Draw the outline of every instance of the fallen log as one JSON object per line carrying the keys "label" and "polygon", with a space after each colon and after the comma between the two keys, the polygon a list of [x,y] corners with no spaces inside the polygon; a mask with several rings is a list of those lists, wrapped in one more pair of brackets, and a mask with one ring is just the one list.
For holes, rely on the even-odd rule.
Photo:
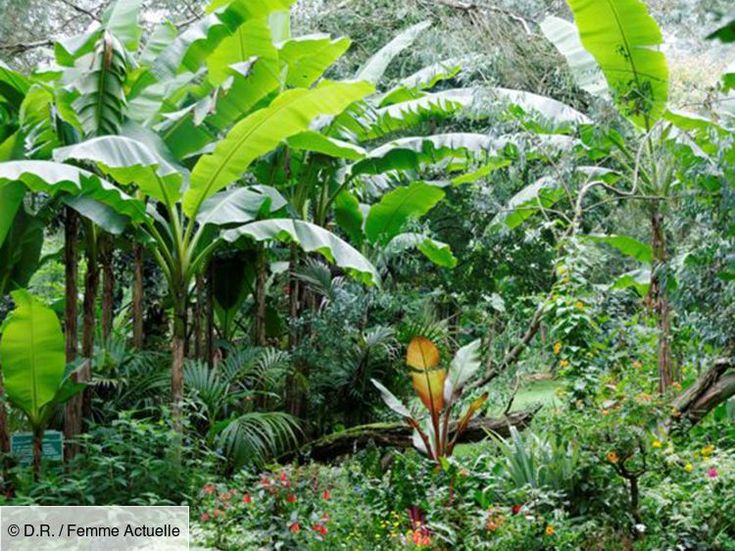
{"label": "fallen log", "polygon": [[679,420],[687,421],[693,425],[699,422],[718,405],[735,396],[735,358],[726,357],[716,360],[713,366],[701,376],[681,394],[672,401],[672,406]]}
{"label": "fallen log", "polygon": [[[412,447],[412,431],[406,424],[399,422],[393,423],[377,423],[353,427],[346,430],[322,437],[305,445],[299,452],[300,456],[317,461],[330,461],[345,455],[351,454],[370,446],[381,447],[407,448]],[[501,418],[477,418],[472,420],[466,430],[461,435],[459,439],[460,443],[478,442],[486,438],[489,432],[493,432],[503,436],[509,436],[511,426],[520,429],[525,428],[531,421],[540,408],[540,406],[533,409],[511,413]]]}

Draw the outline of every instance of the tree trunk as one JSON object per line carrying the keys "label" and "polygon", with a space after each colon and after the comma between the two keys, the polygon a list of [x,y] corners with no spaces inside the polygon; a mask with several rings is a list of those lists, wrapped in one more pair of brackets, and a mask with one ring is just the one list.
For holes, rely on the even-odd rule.
{"label": "tree trunk", "polygon": [[175,430],[178,432],[183,432],[182,409],[184,394],[184,367],[187,315],[187,304],[186,289],[174,289],[174,315],[172,349],[171,384],[172,412]]}
{"label": "tree trunk", "polygon": [[[299,329],[297,320],[301,312],[301,285],[295,274],[298,260],[298,248],[292,244],[290,253],[288,290],[289,294],[289,351],[293,354],[299,343]],[[294,369],[292,374],[288,377],[286,389],[286,410],[297,419],[303,419],[303,364],[297,357],[294,361]]]}
{"label": "tree trunk", "polygon": [[[323,437],[306,445],[299,453],[303,456],[316,461],[329,461],[354,452],[367,446],[407,448],[412,447],[412,429],[404,423],[396,422],[394,423],[379,423],[359,426],[350,428],[344,431]],[[536,408],[531,410],[512,413],[505,417],[496,419],[488,418],[477,418],[470,421],[467,429],[460,436],[458,443],[478,442],[487,438],[488,431],[492,431],[506,438],[510,433],[510,427],[514,427],[520,430],[526,428],[540,408]]]}
{"label": "tree trunk", "polygon": [[140,351],[144,346],[144,283],[144,248],[137,242],[134,246],[134,267],[132,297],[133,335],[133,346]]}
{"label": "tree trunk", "polygon": [[111,337],[113,328],[114,306],[114,293],[115,279],[113,267],[113,260],[114,244],[111,235],[105,234],[100,237],[100,259],[102,267],[103,290],[102,291],[102,335],[105,342]]}
{"label": "tree trunk", "polygon": [[206,338],[206,346],[207,362],[210,368],[213,368],[215,364],[215,342],[214,301],[214,265],[210,262],[207,267],[206,309],[205,310],[206,324],[205,328]]}
{"label": "tree trunk", "polygon": [[[89,240],[86,256],[86,270],[83,310],[82,355],[85,360],[79,371],[79,382],[90,382],[92,373],[92,364],[94,353],[96,321],[96,308],[99,279],[99,271],[97,261],[96,241],[94,236],[95,232],[94,228],[90,228],[91,236]],[[83,429],[83,420],[91,418],[91,411],[92,389],[88,387],[77,397],[81,404],[81,422],[80,433]]]}
{"label": "tree trunk", "polygon": [[656,206],[651,217],[652,243],[653,260],[650,293],[650,297],[656,320],[658,335],[657,353],[659,376],[659,388],[661,393],[666,392],[677,378],[673,366],[671,344],[671,316],[669,303],[666,290],[666,278],[667,260],[665,234],[663,216]]}
{"label": "tree trunk", "polygon": [[256,309],[255,316],[255,342],[257,346],[265,347],[267,343],[266,336],[266,292],[267,274],[266,257],[264,247],[259,247],[257,252],[256,263],[255,298],[255,305]]}
{"label": "tree trunk", "polygon": [[206,293],[206,283],[204,273],[199,273],[196,277],[196,304],[193,315],[193,319],[194,327],[193,331],[194,345],[194,355],[196,359],[201,360],[206,359],[207,353],[207,340],[205,335],[206,319],[206,303],[208,299]]}
{"label": "tree trunk", "polygon": [[33,477],[35,482],[40,481],[41,471],[42,457],[43,429],[38,429],[34,428],[33,433]]}
{"label": "tree trunk", "polygon": [[[75,211],[66,207],[64,260],[65,264],[65,314],[64,318],[66,363],[70,363],[76,360],[78,349],[78,337],[77,322],[78,310],[77,305],[78,299],[77,295],[78,281],[78,233],[79,219]],[[81,432],[81,418],[79,409],[71,399],[65,405],[65,420],[64,424],[65,448],[65,458],[70,461],[78,452],[78,445],[69,441]],[[77,374],[72,375],[73,380],[77,381]]]}

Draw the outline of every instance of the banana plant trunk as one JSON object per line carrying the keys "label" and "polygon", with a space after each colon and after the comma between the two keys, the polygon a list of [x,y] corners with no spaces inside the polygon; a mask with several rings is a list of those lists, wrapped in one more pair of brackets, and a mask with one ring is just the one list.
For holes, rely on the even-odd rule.
{"label": "banana plant trunk", "polygon": [[[293,356],[299,344],[299,329],[297,321],[302,309],[302,289],[296,274],[299,252],[296,246],[292,244],[290,253],[288,290],[289,294],[289,350]],[[295,357],[294,364],[294,370],[288,378],[286,392],[286,410],[297,419],[303,419],[304,415],[303,377],[304,363]]]}
{"label": "banana plant trunk", "polygon": [[256,263],[255,302],[256,307],[255,318],[255,341],[257,346],[265,347],[267,343],[266,338],[266,293],[267,271],[265,253],[263,247],[259,247],[257,252]]}
{"label": "banana plant trunk", "polygon": [[205,334],[206,322],[206,303],[207,299],[206,292],[206,282],[204,273],[199,273],[196,277],[196,303],[193,314],[193,320],[194,358],[201,360],[206,359],[207,341]]}
{"label": "banana plant trunk", "polygon": [[182,411],[184,392],[184,365],[186,342],[187,318],[187,297],[185,288],[174,289],[174,313],[173,330],[172,353],[171,376],[172,412],[175,429],[179,432],[183,431],[182,417],[183,413]]}
{"label": "banana plant trunk", "polygon": [[[98,263],[95,230],[91,228],[92,237],[89,241],[86,257],[86,265],[87,271],[85,279],[85,287],[83,307],[82,352],[84,362],[79,372],[78,380],[85,383],[90,382],[92,375],[92,363],[94,354],[96,321],[96,311],[99,282],[99,268]],[[92,390],[89,385],[81,395],[81,412],[79,434],[83,431],[84,419],[91,419],[91,410]]]}
{"label": "banana plant trunk", "polygon": [[663,216],[657,205],[651,214],[652,250],[653,256],[650,295],[658,332],[657,356],[659,376],[659,388],[661,393],[665,393],[676,379],[672,358],[671,341],[671,311],[665,287],[667,260],[664,221]]}
{"label": "banana plant trunk", "polygon": [[133,333],[133,346],[140,351],[144,345],[144,302],[144,252],[143,247],[137,243],[134,246],[134,269],[133,278],[132,301]]}
{"label": "banana plant trunk", "polygon": [[[65,271],[65,312],[64,317],[66,362],[70,363],[76,360],[78,349],[77,318],[78,312],[77,303],[78,273],[78,232],[79,220],[75,211],[67,207],[65,215],[65,245],[64,249]],[[65,458],[70,461],[78,452],[78,445],[71,440],[81,431],[81,419],[76,415],[76,410],[73,406],[74,398],[65,404],[65,421],[64,425],[65,445]],[[76,374],[72,377],[76,380]]]}
{"label": "banana plant trunk", "polygon": [[106,234],[101,236],[100,243],[100,260],[102,268],[102,335],[105,342],[109,339],[112,333],[114,308],[114,295],[115,279],[113,267],[113,260],[114,244],[111,236]]}
{"label": "banana plant trunk", "polygon": [[34,427],[33,432],[32,450],[33,456],[32,460],[33,474],[34,482],[39,482],[41,475],[42,453],[42,447],[44,431],[42,428]]}

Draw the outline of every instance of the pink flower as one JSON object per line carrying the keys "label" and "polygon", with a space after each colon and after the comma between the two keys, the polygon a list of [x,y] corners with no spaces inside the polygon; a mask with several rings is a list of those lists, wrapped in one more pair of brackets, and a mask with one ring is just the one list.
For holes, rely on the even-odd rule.
{"label": "pink flower", "polygon": [[707,472],[707,476],[712,479],[713,479],[717,478],[719,473],[718,472],[717,468],[713,467],[710,467]]}
{"label": "pink flower", "polygon": [[207,512],[203,512],[205,513],[202,513],[200,519],[202,522],[206,522],[210,520],[210,516]]}
{"label": "pink flower", "polygon": [[213,494],[216,490],[216,488],[214,484],[208,483],[203,486],[202,490],[204,494],[209,495]]}
{"label": "pink flower", "polygon": [[242,502],[246,504],[250,504],[252,501],[252,497],[249,495],[251,494],[245,494],[242,499]]}

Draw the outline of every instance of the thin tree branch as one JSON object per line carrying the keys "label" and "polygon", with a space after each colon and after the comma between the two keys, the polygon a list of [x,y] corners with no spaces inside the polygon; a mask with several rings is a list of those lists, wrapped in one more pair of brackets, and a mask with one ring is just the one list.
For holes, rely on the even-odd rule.
{"label": "thin tree branch", "polygon": [[75,4],[69,0],[57,0],[59,1],[68,7],[79,13],[99,22],[101,21],[100,17],[94,13],[90,11]]}

